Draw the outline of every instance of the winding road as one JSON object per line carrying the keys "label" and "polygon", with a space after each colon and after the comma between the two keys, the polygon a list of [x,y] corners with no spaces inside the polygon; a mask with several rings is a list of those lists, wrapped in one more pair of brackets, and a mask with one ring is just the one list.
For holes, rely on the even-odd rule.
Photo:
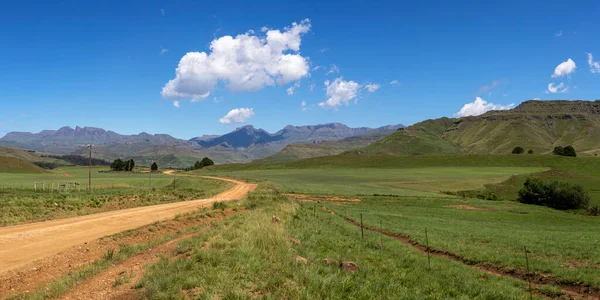
{"label": "winding road", "polygon": [[208,206],[217,201],[239,200],[255,189],[257,185],[226,178],[207,176],[201,177],[227,181],[237,184],[226,191],[207,199],[196,200],[126,209],[76,217],[0,228],[0,274],[20,267],[37,260],[65,251],[71,247],[109,235],[136,228],[156,222],[174,217],[179,214],[195,210],[199,207]]}

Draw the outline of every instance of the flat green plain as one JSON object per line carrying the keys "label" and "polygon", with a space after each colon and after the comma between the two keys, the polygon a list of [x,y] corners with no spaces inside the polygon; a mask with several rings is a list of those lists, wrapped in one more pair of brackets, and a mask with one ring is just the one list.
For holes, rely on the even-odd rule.
{"label": "flat green plain", "polygon": [[326,195],[357,195],[392,194],[406,196],[440,196],[432,192],[466,190],[485,188],[485,184],[497,183],[505,180],[515,175],[545,171],[547,168],[535,167],[425,167],[421,168],[391,169],[373,168],[307,169],[244,170],[236,172],[215,172],[219,175],[265,181],[273,181],[278,188],[287,193],[304,193]]}

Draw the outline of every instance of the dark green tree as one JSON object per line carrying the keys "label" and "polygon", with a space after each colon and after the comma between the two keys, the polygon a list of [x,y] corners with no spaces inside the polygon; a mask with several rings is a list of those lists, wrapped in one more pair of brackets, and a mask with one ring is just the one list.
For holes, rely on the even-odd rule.
{"label": "dark green tree", "polygon": [[126,165],[124,161],[120,158],[113,161],[110,166],[112,171],[122,171],[125,169]]}
{"label": "dark green tree", "polygon": [[512,151],[512,154],[523,154],[525,150],[523,150],[525,149],[519,146],[515,147]]}
{"label": "dark green tree", "polygon": [[133,159],[129,159],[128,161],[124,162],[125,165],[124,170],[127,171],[133,171],[134,167],[135,167],[135,163]]}
{"label": "dark green tree", "polygon": [[151,171],[154,172],[158,170],[158,166],[157,166],[156,162],[153,162],[152,166],[151,164]]}
{"label": "dark green tree", "polygon": [[564,148],[562,146],[558,146],[554,148],[553,153],[555,155],[563,155],[564,151]]}
{"label": "dark green tree", "polygon": [[570,145],[565,147],[564,147],[563,151],[563,155],[566,156],[575,157],[577,156],[576,153],[575,149]]}
{"label": "dark green tree", "polygon": [[201,162],[203,166],[209,166],[214,165],[214,163],[210,158],[206,157],[204,157]]}
{"label": "dark green tree", "polygon": [[530,149],[530,151],[529,149],[527,153],[530,154],[534,154],[534,151]]}
{"label": "dark green tree", "polygon": [[576,157],[576,152],[574,148],[570,145],[563,148],[562,146],[558,146],[554,148],[553,153],[553,154],[558,155],[565,156]]}
{"label": "dark green tree", "polygon": [[200,169],[204,167],[204,166],[200,161],[196,161],[194,165],[193,169]]}
{"label": "dark green tree", "polygon": [[519,196],[518,200],[522,203],[540,205],[546,206],[561,210],[576,209],[587,209],[589,205],[590,199],[589,194],[579,185],[566,182],[552,181],[543,181],[538,178],[528,178],[525,183],[522,189],[518,192]]}

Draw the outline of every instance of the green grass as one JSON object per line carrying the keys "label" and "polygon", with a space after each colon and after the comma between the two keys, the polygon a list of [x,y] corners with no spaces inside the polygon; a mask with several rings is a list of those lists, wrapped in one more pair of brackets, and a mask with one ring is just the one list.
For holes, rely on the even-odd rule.
{"label": "green grass", "polygon": [[[600,184],[599,159],[594,157],[569,158],[547,155],[508,155],[502,156],[454,155],[431,157],[352,156],[337,156],[282,163],[220,166],[204,171],[272,182],[283,191],[319,195],[333,195],[358,196],[363,202],[344,205],[328,204],[333,210],[357,220],[362,212],[368,226],[379,227],[380,222],[385,230],[412,237],[417,242],[424,243],[424,229],[429,229],[431,245],[436,249],[454,253],[470,261],[488,263],[503,269],[524,272],[523,245],[532,251],[530,261],[534,271],[564,284],[588,284],[600,289],[600,261],[596,255],[600,242],[596,237],[600,229],[599,218],[522,204],[514,202],[516,193],[527,176],[537,176],[548,179],[558,179],[582,184],[592,196],[593,201],[598,202],[597,188]],[[474,199],[463,199],[442,194],[436,191],[469,189],[476,185],[494,191],[506,201],[489,201]],[[467,205],[489,210],[459,210],[448,205]],[[375,194],[391,195],[386,197],[366,196]]]}
{"label": "green grass", "polygon": [[[271,191],[259,191],[249,196],[249,211],[236,215],[194,238],[179,243],[177,253],[189,253],[188,257],[174,260],[165,258],[148,270],[139,285],[144,296],[149,299],[244,299],[254,297],[269,299],[453,299],[529,299],[525,282],[488,275],[459,263],[436,257],[432,258],[432,270],[427,269],[427,256],[389,238],[384,238],[385,249],[374,247],[381,237],[371,235],[364,241],[360,240],[356,228],[348,224],[338,217],[320,213],[317,218],[313,217],[312,206],[301,206]],[[336,264],[323,264],[323,258],[355,262],[361,267],[360,271],[352,273],[340,270]],[[309,260],[306,264],[294,261],[297,254]],[[281,223],[272,223],[271,218],[274,214],[281,218]],[[300,245],[291,244],[290,238],[296,238],[302,241]]]}
{"label": "green grass", "polygon": [[[87,168],[81,167],[68,167],[53,170],[52,172],[28,174],[0,173],[0,226],[7,226],[27,222],[38,221],[82,215],[111,210],[189,200],[206,198],[218,193],[232,186],[232,183],[211,179],[187,176],[178,177],[173,187],[173,176],[161,174],[152,174],[152,188],[149,187],[149,173],[130,173],[122,172],[100,173],[96,171],[106,168],[94,168],[92,174],[94,187],[91,193],[86,192]],[[81,191],[69,191],[57,192],[58,183],[77,182],[81,183]],[[33,189],[33,182],[45,182],[47,190],[54,182],[54,191],[41,192],[41,183],[36,193]]]}
{"label": "green grass", "polygon": [[542,171],[545,168],[533,167],[427,167],[423,168],[395,169],[368,168],[360,169],[304,169],[274,170],[246,170],[235,172],[216,172],[221,175],[272,181],[283,191],[289,193],[304,193],[326,195],[358,195],[381,194],[394,194],[406,196],[436,196],[432,192],[443,190],[461,190],[483,188],[484,184],[497,183],[507,179],[512,175]]}
{"label": "green grass", "polygon": [[[435,249],[454,253],[467,260],[475,262],[486,262],[506,270],[525,270],[524,245],[532,252],[529,257],[531,267],[533,271],[553,276],[560,282],[567,284],[583,282],[600,288],[600,260],[596,254],[600,241],[596,238],[600,228],[599,218],[570,214],[548,208],[505,201],[490,201],[474,199],[438,198],[423,197],[419,198],[364,197],[360,203],[345,205],[326,204],[339,214],[357,220],[362,212],[366,226],[380,227],[387,231],[410,237],[419,243],[425,244],[425,227],[428,231],[430,246]],[[465,205],[488,210],[465,210],[450,206]]]}

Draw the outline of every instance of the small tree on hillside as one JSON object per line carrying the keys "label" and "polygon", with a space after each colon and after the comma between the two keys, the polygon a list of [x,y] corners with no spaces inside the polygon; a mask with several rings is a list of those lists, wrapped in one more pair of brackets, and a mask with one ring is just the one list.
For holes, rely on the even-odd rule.
{"label": "small tree on hillside", "polygon": [[534,151],[530,149],[530,151],[529,149],[527,153],[531,155],[532,154],[534,154]]}
{"label": "small tree on hillside", "polygon": [[157,166],[156,162],[153,162],[152,166],[151,164],[151,171],[154,172],[158,170],[158,166]]}
{"label": "small tree on hillside", "polygon": [[214,163],[210,158],[206,157],[204,157],[201,162],[203,166],[209,166],[214,165]]}
{"label": "small tree on hillside", "polygon": [[563,150],[563,155],[566,156],[576,157],[576,152],[574,148],[573,147],[569,145],[570,146],[566,146]]}
{"label": "small tree on hillside", "polygon": [[518,146],[516,147],[512,150],[512,154],[520,154],[524,153],[525,150],[523,150],[525,149],[519,146]]}
{"label": "small tree on hillside", "polygon": [[554,148],[553,153],[553,154],[558,155],[565,156],[576,157],[576,153],[575,149],[571,146],[570,145],[563,148],[562,146],[558,146]]}
{"label": "small tree on hillside", "polygon": [[193,168],[196,169],[200,169],[204,167],[204,166],[200,161],[196,161]]}

